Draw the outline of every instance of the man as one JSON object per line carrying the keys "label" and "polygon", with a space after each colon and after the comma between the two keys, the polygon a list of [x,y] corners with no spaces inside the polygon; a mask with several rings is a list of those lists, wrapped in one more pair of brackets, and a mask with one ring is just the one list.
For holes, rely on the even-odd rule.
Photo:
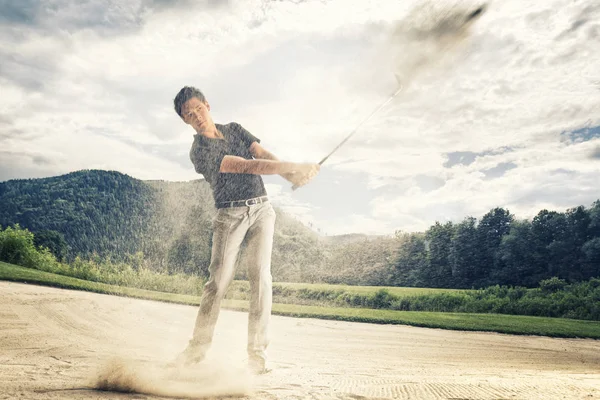
{"label": "man", "polygon": [[217,212],[213,225],[213,237],[209,279],[204,288],[192,338],[187,347],[178,358],[178,362],[188,365],[202,361],[211,344],[220,309],[221,301],[234,275],[234,268],[244,239],[249,253],[247,265],[251,296],[249,309],[247,350],[249,358],[249,367],[256,373],[266,373],[266,350],[269,343],[269,324],[272,300],[271,256],[275,219],[275,213],[268,199],[261,175],[279,174],[294,185],[303,186],[319,172],[319,164],[302,164],[283,162],[261,146],[260,141],[239,124],[234,122],[224,125],[214,123],[210,114],[210,105],[201,91],[193,87],[186,86],[179,91],[174,100],[175,110],[185,123],[195,129],[194,140],[190,152],[190,158],[197,172],[202,174],[211,187]]}

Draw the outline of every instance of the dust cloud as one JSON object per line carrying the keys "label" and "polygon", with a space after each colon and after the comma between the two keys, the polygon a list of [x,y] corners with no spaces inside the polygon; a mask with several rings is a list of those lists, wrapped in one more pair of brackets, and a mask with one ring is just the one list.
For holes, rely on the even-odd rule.
{"label": "dust cloud", "polygon": [[95,390],[104,391],[142,394],[182,398],[194,398],[220,396],[245,396],[251,394],[252,378],[246,370],[233,368],[230,366],[214,364],[194,367],[178,367],[166,365],[152,364],[115,357],[99,367],[90,378],[89,386]]}
{"label": "dust cloud", "polygon": [[485,13],[487,6],[483,3],[478,4],[446,1],[442,2],[427,1],[419,2],[405,16],[388,27],[375,46],[370,65],[379,75],[382,71],[382,67],[386,69],[386,73],[394,75],[398,86],[406,87],[418,79],[425,79],[425,74],[429,73],[442,74],[446,72],[464,56],[469,40],[472,36],[472,29],[474,25]]}

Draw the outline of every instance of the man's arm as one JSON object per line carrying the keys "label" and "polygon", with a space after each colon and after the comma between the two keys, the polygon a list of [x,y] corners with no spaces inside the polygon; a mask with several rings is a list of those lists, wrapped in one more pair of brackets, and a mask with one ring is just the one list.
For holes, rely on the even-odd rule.
{"label": "man's arm", "polygon": [[223,159],[220,166],[220,173],[238,173],[263,175],[282,174],[304,172],[309,172],[312,168],[312,164],[302,164],[262,159],[257,159],[249,160],[239,156],[226,155]]}
{"label": "man's arm", "polygon": [[[320,164],[304,164],[310,167],[307,169],[301,169],[291,172],[283,172],[278,174],[283,177],[283,178],[290,182],[296,187],[303,186],[316,176],[320,169]],[[273,154],[260,145],[260,143],[254,141],[249,148],[251,153],[255,158],[267,160],[279,161],[278,157]]]}
{"label": "man's arm", "polygon": [[[253,142],[249,149],[252,155],[257,159],[263,159],[268,160],[279,161],[279,158],[272,153],[267,150],[257,142]],[[291,181],[295,178],[293,173],[281,173],[280,176],[289,181]]]}
{"label": "man's arm", "polygon": [[260,145],[258,141],[253,141],[249,147],[249,151],[255,159],[250,160],[240,157],[228,155],[223,158],[220,168],[220,173],[242,173],[264,175],[272,175],[276,174],[281,176],[296,186],[301,186],[307,183],[319,172],[320,165],[307,163],[293,163],[280,161],[276,156],[268,151]]}
{"label": "man's arm", "polygon": [[320,165],[307,163],[293,163],[280,161],[276,156],[265,149],[256,141],[250,145],[249,150],[255,159],[251,160],[239,157],[228,155],[223,158],[220,168],[220,173],[243,173],[263,175],[272,175],[276,174],[281,176],[296,187],[303,186],[316,176],[320,169]]}
{"label": "man's arm", "polygon": [[268,151],[257,142],[253,142],[249,148],[250,151],[253,156],[258,159],[264,159],[268,160],[279,161],[279,159],[273,154]]}

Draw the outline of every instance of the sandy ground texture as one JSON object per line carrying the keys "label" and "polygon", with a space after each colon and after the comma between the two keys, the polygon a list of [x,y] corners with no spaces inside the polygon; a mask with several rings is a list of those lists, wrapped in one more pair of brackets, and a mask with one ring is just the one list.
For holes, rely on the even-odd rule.
{"label": "sandy ground texture", "polygon": [[[0,399],[144,399],[217,397],[256,399],[344,399],[383,398],[414,399],[600,399],[600,341],[563,339],[430,329],[412,327],[273,317],[270,352],[272,372],[256,377],[245,371],[247,357],[245,353],[247,313],[223,311],[217,326],[215,341],[206,361],[195,368],[184,369],[167,366],[189,339],[197,307],[177,305],[7,282],[0,282]],[[114,392],[130,389],[133,393]]]}

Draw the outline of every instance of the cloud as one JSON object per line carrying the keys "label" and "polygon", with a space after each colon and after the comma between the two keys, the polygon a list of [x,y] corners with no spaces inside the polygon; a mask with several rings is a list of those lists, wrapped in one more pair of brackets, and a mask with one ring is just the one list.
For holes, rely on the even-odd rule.
{"label": "cloud", "polygon": [[579,143],[595,139],[596,138],[600,138],[600,126],[592,127],[588,126],[570,131],[566,131],[561,133],[561,140],[566,143],[572,144],[575,143]]}
{"label": "cloud", "polygon": [[65,31],[71,33],[75,31],[86,29],[104,33],[115,32],[121,32],[135,27],[139,27],[142,21],[143,2],[135,1],[122,2],[110,0],[106,1],[86,0],[74,3],[67,0],[48,1],[22,0],[18,2],[2,1],[1,7],[3,11],[0,22],[9,26],[28,26],[33,29],[46,32]]}
{"label": "cloud", "polygon": [[[112,168],[139,178],[184,180],[197,178],[188,158],[192,132],[172,110],[172,98],[183,85],[198,85],[208,96],[216,122],[240,122],[282,159],[315,163],[326,155],[398,87],[396,57],[411,56],[413,61],[421,58],[419,46],[403,47],[408,37],[392,35],[399,22],[413,22],[416,1],[243,1],[139,0],[127,2],[91,0],[79,2],[49,1],[4,2],[0,26],[0,83],[3,93],[0,99],[0,179],[45,176],[86,168]],[[486,213],[490,207],[507,205],[524,215],[537,208],[592,201],[599,196],[592,181],[600,172],[598,150],[600,55],[596,50],[599,26],[595,1],[536,2],[525,8],[516,0],[493,3],[451,54],[415,76],[399,95],[327,160],[315,182],[294,192],[278,177],[265,178],[278,203],[326,231],[368,230],[424,229],[436,219],[449,220]],[[568,196],[557,189],[564,183]]]}
{"label": "cloud", "polygon": [[[458,151],[454,152],[448,153],[446,155],[448,159],[443,166],[448,168],[457,165],[469,165],[475,161],[475,159],[478,155],[478,153],[466,151]],[[487,153],[479,153],[479,155],[484,155]]]}
{"label": "cloud", "polygon": [[502,176],[508,171],[515,168],[518,168],[517,164],[510,162],[506,162],[504,163],[500,163],[496,166],[488,169],[482,170],[486,180],[490,179],[494,179]]}
{"label": "cloud", "polygon": [[[76,128],[69,132],[63,132],[59,135],[55,134],[55,129],[49,125],[43,130],[49,134],[37,137],[33,140],[13,138],[4,142],[1,167],[5,178],[20,178],[49,176],[62,174],[81,169],[96,169],[117,170],[131,175],[140,179],[186,180],[199,178],[194,172],[167,157],[149,152],[135,144],[126,144],[122,141],[103,135],[88,132],[84,135],[80,135]],[[7,176],[6,171],[10,171],[12,176]]]}
{"label": "cloud", "polygon": [[440,188],[445,185],[445,180],[438,177],[433,176],[421,175],[416,175],[414,179],[420,190],[424,192],[434,191]]}
{"label": "cloud", "polygon": [[455,175],[446,181],[444,186],[431,192],[423,191],[415,184],[400,191],[386,193],[373,200],[372,216],[398,221],[398,227],[406,231],[427,229],[434,221],[458,221],[468,215],[480,217],[495,206],[507,207],[521,218],[531,217],[542,208],[555,209],[563,209],[578,205],[589,205],[599,197],[596,182],[598,174],[598,165],[592,164],[586,156],[596,143],[592,142],[569,146],[558,143],[544,148],[532,148],[511,154],[515,164],[499,164],[493,179],[478,165],[479,161],[467,166],[455,166]]}
{"label": "cloud", "polygon": [[53,159],[41,153],[34,153],[22,151],[8,151],[2,150],[0,153],[3,157],[16,159],[23,158],[27,158],[31,160],[33,164],[38,166],[45,167],[54,165],[55,163]]}
{"label": "cloud", "polygon": [[53,174],[51,172],[57,161],[48,157],[41,153],[20,151],[9,151],[4,149],[0,151],[0,181],[23,178],[35,178],[46,177]]}
{"label": "cloud", "polygon": [[55,79],[58,71],[58,64],[61,58],[60,54],[64,48],[60,41],[53,38],[44,37],[37,34],[27,35],[28,39],[23,39],[20,35],[12,33],[0,27],[0,34],[4,33],[5,41],[0,42],[0,57],[3,61],[0,65],[0,81],[3,85],[14,84],[25,89],[30,92],[41,92],[45,87],[47,82]]}
{"label": "cloud", "polygon": [[490,155],[502,154],[513,150],[509,148],[500,148],[502,149],[492,150],[477,153],[468,151],[458,151],[452,152],[445,154],[447,161],[443,165],[444,167],[449,168],[455,165],[469,165],[473,163],[478,157],[484,157]]}
{"label": "cloud", "polygon": [[[571,38],[586,25],[590,28],[588,32],[590,38],[595,37],[597,33],[595,28],[598,28],[598,23],[594,24],[593,21],[597,21],[600,14],[600,6],[591,4],[585,7],[575,16],[573,21],[570,27],[557,36],[556,40],[563,40]],[[591,27],[590,26],[590,22],[592,22]]]}
{"label": "cloud", "polygon": [[2,11],[0,15],[0,22],[5,23],[24,24],[33,23],[35,19],[36,13],[39,8],[39,2],[32,0],[23,0],[18,2],[14,2],[9,0],[2,0],[0,4]]}
{"label": "cloud", "polygon": [[273,179],[273,177],[266,177],[265,182],[265,187],[268,193],[269,199],[272,204],[292,216],[297,220],[320,231],[320,229],[324,224],[318,222],[314,215],[315,206],[308,202],[298,199],[292,195],[291,191],[284,186],[281,182],[281,179]]}

